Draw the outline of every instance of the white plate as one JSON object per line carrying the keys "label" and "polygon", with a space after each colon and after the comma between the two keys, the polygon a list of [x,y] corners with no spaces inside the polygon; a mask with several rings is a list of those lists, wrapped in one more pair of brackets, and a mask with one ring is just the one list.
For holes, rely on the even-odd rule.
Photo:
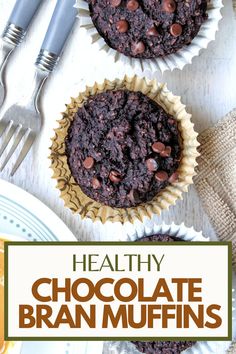
{"label": "white plate", "polygon": [[41,202],[30,194],[10,183],[0,179],[0,232],[3,233],[22,237],[29,241],[76,241],[75,237],[65,224],[61,220],[57,215]]}
{"label": "white plate", "polygon": [[[36,198],[23,190],[10,183],[0,179],[0,235],[3,237],[13,241],[19,240],[38,241],[76,241],[75,237],[65,224],[61,221],[59,217],[46,206]],[[14,349],[14,354],[94,354],[92,353],[101,354],[103,349],[103,342],[57,342],[23,342],[20,350],[20,342]]]}

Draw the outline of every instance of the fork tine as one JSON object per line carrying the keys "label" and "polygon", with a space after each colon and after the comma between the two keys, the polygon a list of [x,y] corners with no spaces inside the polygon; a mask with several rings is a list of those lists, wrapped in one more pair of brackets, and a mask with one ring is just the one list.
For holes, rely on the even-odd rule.
{"label": "fork tine", "polygon": [[0,172],[2,172],[5,167],[18,146],[26,132],[26,130],[20,127],[18,131],[17,135],[11,148],[2,164],[0,168]]}
{"label": "fork tine", "polygon": [[1,157],[6,148],[17,128],[17,126],[11,125],[10,128],[7,133],[5,137],[1,147],[0,150],[0,157]]}
{"label": "fork tine", "polygon": [[7,127],[9,130],[10,125],[12,125],[12,121],[4,122],[6,123],[5,125],[3,120],[4,119],[0,120],[0,139],[3,134],[5,130],[6,132]]}
{"label": "fork tine", "polygon": [[27,137],[26,141],[25,141],[20,153],[16,162],[11,172],[10,176],[12,177],[15,173],[28,153],[36,137],[36,134],[31,131],[30,131],[28,136]]}

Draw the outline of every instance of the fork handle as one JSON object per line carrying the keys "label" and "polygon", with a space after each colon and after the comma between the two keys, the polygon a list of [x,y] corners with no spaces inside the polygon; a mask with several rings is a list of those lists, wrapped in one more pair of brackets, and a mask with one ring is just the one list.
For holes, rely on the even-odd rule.
{"label": "fork handle", "polygon": [[60,56],[66,41],[71,31],[75,21],[76,20],[77,10],[74,6],[77,0],[58,0],[52,17],[45,37],[41,48],[40,53],[36,62],[36,66],[40,67],[40,68],[45,70],[52,71],[58,60]]}
{"label": "fork handle", "polygon": [[2,36],[4,40],[16,46],[22,41],[31,22],[36,12],[43,0],[17,0],[14,7]]}

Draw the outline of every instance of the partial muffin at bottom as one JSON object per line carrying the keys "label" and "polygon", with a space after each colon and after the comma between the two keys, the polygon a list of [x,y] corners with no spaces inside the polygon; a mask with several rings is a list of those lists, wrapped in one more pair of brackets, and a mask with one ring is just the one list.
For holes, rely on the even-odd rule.
{"label": "partial muffin at bottom", "polygon": [[[152,341],[148,342],[136,341],[132,341],[136,348],[138,350],[142,353],[149,354],[179,354],[185,350],[193,346],[193,345],[197,343],[193,341]],[[136,240],[139,242],[167,242],[184,241],[178,238],[172,236],[159,234],[158,235],[154,235],[141,238],[142,239]]]}
{"label": "partial muffin at bottom", "polygon": [[140,351],[141,353],[150,354],[179,354],[186,350],[187,349],[193,346],[196,342],[188,341],[155,341],[147,342],[133,341],[132,343],[135,345],[136,349]]}

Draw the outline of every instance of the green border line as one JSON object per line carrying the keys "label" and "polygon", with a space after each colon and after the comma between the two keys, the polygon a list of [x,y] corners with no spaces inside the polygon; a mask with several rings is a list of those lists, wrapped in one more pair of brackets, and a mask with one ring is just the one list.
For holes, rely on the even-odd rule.
{"label": "green border line", "polygon": [[5,333],[7,338],[8,334],[8,246],[4,241],[4,340],[6,340],[5,337]]}
{"label": "green border line", "polygon": [[232,306],[233,308],[232,290],[233,292],[233,280],[232,261],[232,242],[228,242],[228,334],[229,340],[232,340],[233,334],[233,327],[232,323],[233,311]]}
{"label": "green border line", "polygon": [[[94,242],[94,241],[89,242],[71,241],[49,241],[51,242],[45,241],[40,242],[28,241],[24,242],[20,241],[4,241],[4,249],[9,246],[26,246],[24,245],[31,246],[74,246],[72,245],[78,246],[89,245],[87,246],[94,245],[98,246],[109,245],[114,245],[137,246],[150,245],[148,246],[155,245],[176,246],[180,245],[181,246],[194,246],[198,245],[203,246],[228,246],[233,245],[228,241],[221,241],[223,242],[215,241],[176,241],[172,243],[168,242],[156,242],[144,241],[146,242],[124,241],[121,242],[117,241],[98,241]],[[231,248],[232,251],[232,246]]]}
{"label": "green border line", "polygon": [[215,337],[211,338],[207,337],[5,337],[4,340],[7,341],[62,341],[112,341],[110,340],[119,341],[177,341],[175,340],[182,341],[230,341],[229,337],[219,337],[215,338]]}
{"label": "green border line", "polygon": [[[105,242],[104,241],[98,242],[64,242],[66,241],[60,242],[55,241],[51,242],[34,242],[4,241],[4,293],[4,340],[9,341],[98,341],[117,340],[122,341],[133,340],[148,341],[175,340],[212,341],[228,341],[232,340],[232,243],[227,241],[221,242],[215,241],[205,242],[201,241],[193,242],[176,242],[172,243],[164,242],[149,242],[135,243],[134,241],[124,242],[111,242],[113,241]],[[8,267],[9,263],[8,260],[9,254],[8,250],[10,246],[85,246],[102,246],[106,245],[115,246],[154,246],[152,245],[161,246],[228,246],[228,337],[159,337],[12,337],[8,336],[8,279]]]}

